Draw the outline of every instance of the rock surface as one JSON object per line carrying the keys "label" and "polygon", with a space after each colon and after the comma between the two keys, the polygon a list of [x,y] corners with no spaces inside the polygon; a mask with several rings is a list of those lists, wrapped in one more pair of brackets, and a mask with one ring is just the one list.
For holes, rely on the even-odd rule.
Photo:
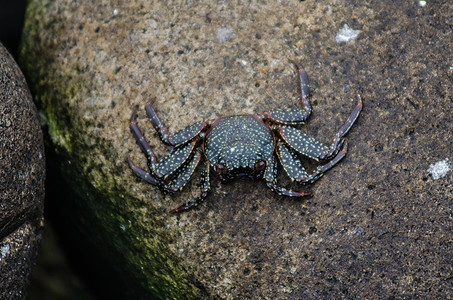
{"label": "rock surface", "polygon": [[[325,298],[453,297],[451,287],[453,270],[452,243],[453,194],[452,171],[436,181],[428,172],[431,164],[453,158],[452,87],[453,70],[452,49],[453,3],[430,0],[424,8],[414,1],[354,1],[350,2],[280,1],[265,3],[230,4],[213,1],[183,5],[178,1],[146,3],[121,2],[74,2],[41,0],[30,2],[27,12],[21,62],[46,121],[55,154],[52,167],[65,189],[58,201],[58,212],[65,220],[71,237],[85,255],[88,270],[106,278],[109,294],[148,298],[259,298],[276,299]],[[147,164],[128,128],[131,112],[139,107],[138,122],[159,157],[169,151],[160,142],[145,114],[143,106],[150,97],[156,97],[155,109],[171,133],[197,121],[227,115],[299,107],[296,73],[289,59],[300,61],[310,77],[314,113],[303,131],[326,143],[352,109],[354,94],[359,91],[364,101],[364,111],[348,136],[350,147],[346,158],[311,187],[314,197],[302,200],[277,197],[261,181],[246,180],[224,185],[213,179],[213,192],[204,204],[191,211],[175,216],[166,212],[197,194],[196,182],[175,195],[164,195],[157,189],[134,177],[126,162],[128,156],[142,168]],[[340,30],[351,28],[356,37]]]}
{"label": "rock surface", "polygon": [[45,169],[44,148],[42,134],[35,105],[34,105],[24,77],[16,63],[4,47],[0,43],[0,271],[0,299],[23,299],[29,283],[29,277],[40,242],[43,223],[43,210]]}

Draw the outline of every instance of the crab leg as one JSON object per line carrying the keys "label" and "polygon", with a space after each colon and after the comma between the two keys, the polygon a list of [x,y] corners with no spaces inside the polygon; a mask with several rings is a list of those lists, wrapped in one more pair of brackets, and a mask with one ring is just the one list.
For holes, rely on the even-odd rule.
{"label": "crab leg", "polygon": [[312,110],[309,98],[309,90],[308,77],[301,65],[294,61],[293,62],[298,70],[299,74],[300,89],[301,93],[301,97],[302,109],[295,109],[277,110],[265,113],[259,116],[279,124],[292,125],[303,124],[307,120],[310,115]]}
{"label": "crab leg", "polygon": [[300,64],[294,61],[293,62],[297,68],[299,73],[299,78],[301,93],[301,100],[303,108],[303,109],[306,113],[306,115],[305,119],[307,119],[311,113],[312,109],[311,108],[311,104],[309,100],[309,88],[308,77],[305,71],[301,66]]}
{"label": "crab leg", "polygon": [[160,182],[154,178],[153,177],[151,174],[138,167],[136,167],[133,163],[129,157],[128,159],[128,163],[130,167],[133,171],[136,176],[142,179],[151,184],[158,186],[160,186]]}
{"label": "crab leg", "polygon": [[153,126],[156,130],[158,133],[159,137],[162,141],[163,142],[169,145],[173,145],[170,141],[167,129],[160,120],[153,108],[152,103],[154,102],[154,98],[152,98],[146,103],[145,108],[148,116]]}
{"label": "crab leg", "polygon": [[164,189],[170,192],[175,192],[181,190],[187,183],[195,170],[201,159],[201,151],[196,151],[193,157],[188,162],[188,163],[178,169],[175,173],[170,182],[166,185]]}
{"label": "crab leg", "polygon": [[155,174],[158,179],[167,180],[168,176],[172,174],[178,170],[190,156],[196,144],[197,140],[198,139],[194,139],[193,141],[183,146],[174,148],[171,152],[161,159],[155,170]]}
{"label": "crab leg", "polygon": [[278,180],[276,179],[277,173],[277,164],[274,158],[274,156],[272,156],[265,170],[264,178],[266,181],[267,186],[273,191],[280,195],[282,195],[294,197],[301,197],[311,195],[311,191],[307,191],[301,192],[290,190],[279,186],[278,187],[276,181]]}
{"label": "crab leg", "polygon": [[[128,162],[135,175],[149,183],[160,187],[167,192],[175,192],[182,189],[189,180],[194,171],[198,164],[201,158],[201,154],[198,150],[193,157],[188,161],[188,163],[180,167],[178,162],[178,166],[174,172],[170,170],[168,175],[172,174],[171,179],[168,184],[165,183],[167,178],[168,177],[164,177],[156,179],[153,175],[134,165],[130,158],[128,158]],[[159,163],[158,168],[162,165]],[[156,174],[159,174],[158,170]]]}
{"label": "crab leg", "polygon": [[196,139],[189,144],[183,147],[178,147],[173,149],[170,154],[163,158],[161,162],[158,164],[156,157],[154,153],[138,127],[136,123],[136,111],[132,115],[130,123],[130,129],[145,156],[147,157],[150,169],[156,177],[163,177],[168,175],[175,171],[190,154],[197,140]]}
{"label": "crab leg", "polygon": [[326,163],[317,167],[312,173],[308,174],[297,157],[295,151],[279,141],[278,144],[277,153],[281,163],[285,171],[292,181],[295,181],[301,183],[312,183],[321,177],[323,174],[325,172],[331,168],[341,160],[346,154],[348,145],[345,139],[343,143],[343,148],[338,152],[334,158],[330,160]]}
{"label": "crab leg", "polygon": [[284,126],[279,126],[278,131],[283,140],[295,150],[300,153],[315,160],[328,160],[335,156],[341,148],[344,141],[344,137],[350,129],[357,118],[362,108],[362,104],[360,95],[357,95],[357,103],[350,115],[332,139],[331,145],[328,147],[301,132],[301,131],[292,127]]}
{"label": "crab leg", "polygon": [[208,194],[211,189],[210,182],[210,167],[209,163],[205,162],[205,169],[202,173],[200,189],[201,189],[201,193],[198,197],[187,202],[182,204],[176,208],[172,209],[169,213],[177,213],[188,210],[189,209],[196,206],[202,202],[204,201]]}
{"label": "crab leg", "polygon": [[312,183],[321,177],[323,174],[325,172],[331,168],[339,162],[346,155],[348,147],[348,144],[346,140],[344,140],[343,146],[341,150],[338,152],[334,158],[330,160],[325,164],[318,166],[315,171],[310,174],[305,178],[299,181],[299,182],[304,183]]}
{"label": "crab leg", "polygon": [[356,95],[357,101],[356,105],[348,118],[338,131],[334,136],[328,152],[322,157],[319,159],[329,159],[337,153],[340,148],[342,143],[343,138],[351,128],[354,123],[358,117],[361,111],[363,106],[360,95],[358,94]]}
{"label": "crab leg", "polygon": [[[130,123],[130,129],[141,149],[147,158],[149,167],[151,174],[135,166],[129,158],[128,162],[134,173],[134,174],[152,184],[161,186],[164,190],[166,185],[164,183],[168,176],[172,174],[178,170],[190,156],[197,142],[197,139],[180,147],[173,148],[173,150],[158,163],[155,155],[136,123],[136,111],[132,115]],[[182,177],[182,174],[178,175]]]}
{"label": "crab leg", "polygon": [[154,173],[156,169],[157,165],[157,160],[155,155],[142,133],[138,127],[136,123],[136,111],[132,114],[130,122],[130,129],[137,142],[141,149],[147,158],[149,167],[152,172]]}
{"label": "crab leg", "polygon": [[296,152],[285,144],[280,141],[278,141],[276,152],[283,168],[291,180],[299,182],[308,176],[308,175],[305,169],[302,165],[300,160],[296,156]]}
{"label": "crab leg", "polygon": [[325,156],[325,154],[330,150],[327,147],[313,138],[303,133],[299,130],[295,128],[287,126],[278,126],[278,132],[285,142],[295,150],[299,153],[304,155],[315,160],[318,160]]}
{"label": "crab leg", "polygon": [[164,143],[168,145],[175,146],[185,143],[189,141],[199,134],[207,125],[207,121],[198,122],[183,129],[172,135],[169,135],[167,129],[160,120],[152,106],[154,99],[152,98],[146,103],[145,107],[147,114],[153,126],[156,130],[160,138]]}

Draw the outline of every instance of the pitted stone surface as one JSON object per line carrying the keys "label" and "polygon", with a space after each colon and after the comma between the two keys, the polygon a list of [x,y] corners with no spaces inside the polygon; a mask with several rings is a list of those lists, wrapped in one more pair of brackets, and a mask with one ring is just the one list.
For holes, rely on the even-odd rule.
{"label": "pitted stone surface", "polygon": [[36,109],[34,105],[24,77],[16,63],[4,47],[0,43],[0,271],[0,299],[21,299],[25,297],[31,271],[40,242],[43,223],[43,210],[45,169],[44,148],[41,130]]}
{"label": "pitted stone surface", "polygon": [[[53,168],[77,197],[61,202],[60,213],[70,222],[76,244],[84,250],[89,261],[111,281],[117,280],[115,293],[122,291],[157,298],[262,298],[266,299],[416,297],[451,298],[452,258],[451,226],[453,196],[452,171],[436,181],[427,171],[430,165],[446,159],[453,160],[452,93],[452,27],[453,3],[429,0],[423,8],[415,1],[277,1],[240,3],[208,1],[193,3],[174,1],[144,2],[83,2],[38,0],[29,3],[21,60],[45,120],[55,155]],[[260,181],[247,180],[225,185],[213,180],[213,192],[204,204],[189,212],[174,217],[167,210],[198,195],[197,178],[179,194],[167,195],[134,177],[126,162],[128,156],[142,168],[146,168],[146,161],[128,128],[131,112],[140,107],[137,122],[159,157],[167,153],[142,109],[149,97],[156,97],[153,106],[171,134],[195,122],[227,115],[256,113],[300,106],[296,75],[290,59],[300,62],[309,76],[314,114],[300,130],[327,145],[355,103],[355,92],[362,94],[364,109],[348,136],[349,151],[345,159],[313,185],[295,188],[312,190],[314,197],[302,200],[277,197]],[[339,43],[334,39],[345,24],[358,34],[354,39]],[[283,175],[280,182],[293,187]],[[308,171],[312,165],[304,160]]]}

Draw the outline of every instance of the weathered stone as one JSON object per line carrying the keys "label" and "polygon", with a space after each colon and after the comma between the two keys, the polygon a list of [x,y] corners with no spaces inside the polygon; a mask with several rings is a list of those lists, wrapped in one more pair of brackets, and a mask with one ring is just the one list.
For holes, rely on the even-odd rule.
{"label": "weathered stone", "polygon": [[[428,174],[429,165],[446,158],[453,160],[452,93],[452,3],[429,1],[425,7],[406,1],[356,1],[342,2],[288,1],[236,3],[208,1],[186,4],[177,1],[147,2],[84,2],[39,0],[29,3],[21,55],[22,63],[45,118],[54,151],[54,168],[72,192],[70,200],[60,198],[60,215],[73,224],[71,236],[87,255],[89,272],[99,272],[118,288],[108,292],[159,298],[315,298],[326,297],[368,298],[400,296],[431,297],[451,297],[451,280],[453,272],[451,229],[453,196],[452,171],[436,181]],[[146,168],[145,159],[128,129],[130,114],[138,107],[138,122],[159,157],[168,151],[159,140],[145,114],[143,106],[150,97],[157,97],[154,108],[172,133],[199,120],[234,114],[262,112],[274,109],[299,107],[296,73],[289,59],[300,61],[310,77],[314,113],[303,131],[326,143],[352,109],[355,92],[361,92],[365,109],[348,136],[350,145],[347,157],[311,187],[314,195],[311,199],[292,199],[275,196],[261,181],[246,180],[224,185],[213,179],[213,192],[204,204],[189,212],[175,216],[167,214],[168,210],[198,194],[195,183],[180,193],[168,195],[134,177],[126,162],[128,156],[141,167]],[[336,43],[336,35],[345,25],[360,32],[354,41],[341,31],[341,43]]]}
{"label": "weathered stone", "polygon": [[43,210],[45,169],[44,148],[41,130],[36,109],[34,105],[24,77],[16,63],[4,47],[0,43],[0,299],[23,299],[29,283],[29,277],[39,245],[43,223]]}

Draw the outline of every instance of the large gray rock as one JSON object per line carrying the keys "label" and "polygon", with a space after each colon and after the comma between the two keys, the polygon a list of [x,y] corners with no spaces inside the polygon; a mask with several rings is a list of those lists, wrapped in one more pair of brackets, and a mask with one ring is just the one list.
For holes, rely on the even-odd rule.
{"label": "large gray rock", "polygon": [[[67,188],[59,199],[60,215],[68,221],[68,234],[86,255],[87,269],[107,279],[110,294],[160,298],[309,298],[332,297],[365,298],[401,296],[430,297],[451,297],[452,252],[451,233],[452,203],[452,174],[445,159],[452,159],[452,66],[451,3],[428,2],[425,8],[408,1],[359,1],[355,3],[300,1],[236,4],[212,1],[189,5],[178,2],[74,2],[41,0],[30,2],[27,13],[21,61],[46,120],[55,153],[53,171],[58,172]],[[352,109],[355,92],[362,93],[365,109],[349,135],[350,147],[346,158],[311,188],[315,195],[310,199],[293,199],[276,196],[260,181],[246,180],[224,185],[213,179],[213,192],[204,204],[191,211],[178,215],[168,215],[168,210],[197,195],[196,182],[175,195],[168,195],[134,177],[126,162],[128,156],[141,167],[146,168],[145,159],[128,129],[130,114],[138,107],[138,122],[159,157],[167,152],[145,116],[143,105],[152,96],[157,97],[155,108],[171,133],[196,121],[233,114],[263,112],[271,109],[300,107],[295,70],[288,59],[300,60],[311,78],[314,112],[304,131],[326,143]],[[360,33],[356,39],[345,42],[335,38],[345,24]],[[445,176],[436,180],[427,171],[436,161],[445,161]]]}
{"label": "large gray rock", "polygon": [[7,50],[0,43],[0,299],[23,299],[29,283],[29,277],[39,245],[42,233],[45,169],[44,148],[41,130],[36,109],[34,105],[23,74]]}

